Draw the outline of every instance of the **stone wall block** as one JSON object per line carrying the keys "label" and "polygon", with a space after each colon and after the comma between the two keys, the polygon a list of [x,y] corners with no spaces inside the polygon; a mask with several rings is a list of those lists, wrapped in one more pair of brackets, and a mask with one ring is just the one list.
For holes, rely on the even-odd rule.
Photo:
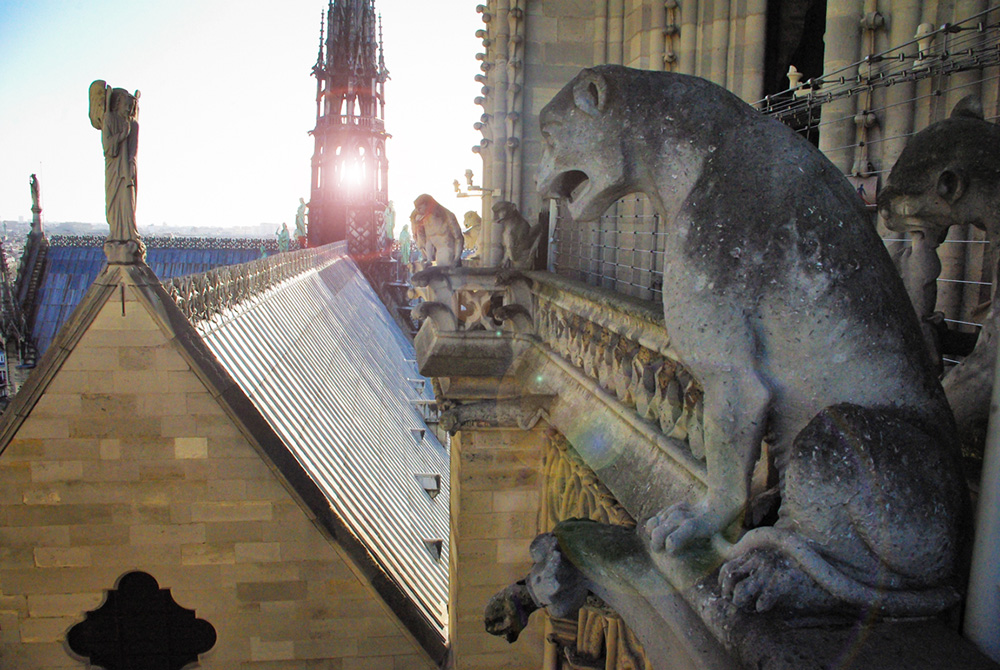
{"label": "stone wall block", "polygon": [[185,545],[181,547],[181,565],[214,565],[235,563],[236,559],[233,545],[207,544]]}
{"label": "stone wall block", "polygon": [[31,480],[34,482],[54,482],[76,480],[80,480],[83,475],[84,469],[82,461],[35,461],[30,464],[31,474]]}
{"label": "stone wall block", "polygon": [[164,348],[163,347],[143,346],[127,346],[119,348],[119,356],[116,368],[123,370],[150,370],[161,369],[156,364],[156,350]]}
{"label": "stone wall block", "polygon": [[161,346],[164,342],[164,335],[158,330],[131,331],[126,335],[118,331],[114,330],[92,328],[87,332],[83,347],[78,346],[74,353],[89,350],[105,348],[117,349],[122,346],[123,342],[127,342],[129,346]]}
{"label": "stone wall block", "polygon": [[100,459],[99,440],[95,439],[64,439],[55,438],[42,441],[42,452],[38,460],[67,461],[79,461],[96,460]]}
{"label": "stone wall block", "polygon": [[[59,374],[53,379],[49,386],[49,391],[60,394],[80,394],[95,391],[99,389],[111,389],[113,374],[109,371],[87,371],[61,370]],[[19,436],[26,437],[23,433],[25,426],[33,420],[29,418],[19,431]]]}
{"label": "stone wall block", "polygon": [[139,395],[137,399],[139,413],[147,416],[187,416],[186,393],[172,393],[164,392]]}
{"label": "stone wall block", "polygon": [[208,542],[248,542],[261,541],[264,537],[262,524],[256,522],[231,522],[223,524],[214,523],[206,525],[206,538]]}
{"label": "stone wall block", "polygon": [[293,581],[267,582],[252,582],[238,583],[236,586],[238,599],[246,602],[282,601],[287,600],[301,600],[306,597],[307,587],[306,582],[299,580]]}
{"label": "stone wall block", "polygon": [[135,525],[130,527],[130,543],[134,545],[187,544],[195,544],[204,543],[206,539],[205,525],[200,522],[184,525],[153,524],[147,525]]}
{"label": "stone wall block", "polygon": [[263,661],[288,660],[295,658],[294,649],[294,644],[290,641],[285,641],[281,640],[277,641],[264,640],[256,637],[251,637],[251,661]]}
{"label": "stone wall block", "polygon": [[13,611],[0,609],[0,644],[5,645],[15,644],[20,642],[19,618],[17,611]]}
{"label": "stone wall block", "polygon": [[161,426],[159,418],[138,416],[123,416],[119,419],[109,421],[106,416],[96,415],[88,415],[71,418],[68,423],[68,435],[55,435],[51,437],[69,437],[83,439],[93,438],[100,439],[131,437],[143,437],[150,438],[159,437],[161,432]]}
{"label": "stone wall block", "polygon": [[497,491],[492,494],[493,501],[492,506],[493,510],[499,512],[536,512],[539,508],[540,494],[537,488],[533,487],[523,490],[519,490]]}
{"label": "stone wall block", "polygon": [[35,595],[30,595],[26,598],[28,613],[33,617],[42,617],[77,616],[81,618],[85,612],[95,609],[101,605],[104,599],[104,594],[100,592],[87,593]]}
{"label": "stone wall block", "polygon": [[280,543],[274,542],[252,542],[250,543],[238,543],[234,545],[235,553],[235,560],[241,562],[276,562],[281,560],[281,547]]}
{"label": "stone wall block", "polygon": [[127,543],[129,538],[129,530],[127,526],[118,524],[104,524],[100,525],[78,525],[68,528],[69,542],[75,546],[82,546],[99,547],[107,545],[121,545]]}
{"label": "stone wall block", "polygon": [[140,477],[138,462],[125,462],[113,460],[109,461],[84,462],[84,479],[90,482],[124,482],[137,481]]}
{"label": "stone wall block", "polygon": [[62,367],[61,372],[68,371],[108,371],[116,369],[119,365],[119,347],[100,347],[98,348],[86,348],[74,350],[67,358]]}
{"label": "stone wall block", "polygon": [[36,404],[32,410],[32,416],[36,418],[52,418],[82,413],[81,400],[81,395],[73,393],[54,393],[43,395]]}
{"label": "stone wall block", "polygon": [[166,344],[165,346],[157,347],[154,352],[154,360],[155,368],[161,370],[175,370],[179,371],[190,370],[190,366],[184,358],[176,349]]}
{"label": "stone wall block", "polygon": [[[28,464],[21,462],[39,459],[44,456],[45,445],[49,440],[38,438],[26,438],[18,437],[11,441],[7,448],[3,453],[3,458],[0,462],[0,468],[22,469],[26,472],[30,472]],[[14,484],[18,481],[26,481],[30,479],[30,473],[20,479],[11,475],[14,473],[4,470],[5,474],[2,478],[2,482]]]}
{"label": "stone wall block", "polygon": [[32,417],[25,421],[19,432],[19,437],[23,439],[28,438],[48,439],[55,438],[67,438],[70,434],[69,421],[65,418],[55,418],[49,419]]}
{"label": "stone wall block", "polygon": [[114,583],[121,572],[119,567],[95,566],[86,567],[70,567],[55,569],[40,569],[36,568],[18,569],[7,569],[0,566],[0,580],[5,595],[58,594],[93,592],[102,592]]}
{"label": "stone wall block", "polygon": [[271,520],[273,507],[271,503],[266,501],[222,501],[220,502],[197,502],[192,504],[191,509],[192,519],[197,522],[261,521]]}
{"label": "stone wall block", "polygon": [[46,617],[44,618],[30,618],[20,623],[20,634],[21,642],[62,642],[68,629],[77,622],[72,617]]}
{"label": "stone wall block", "polygon": [[[359,652],[358,648],[359,644],[356,638],[341,640],[294,640],[295,657],[299,659],[333,659],[357,656]],[[407,641],[400,638],[395,638],[408,647]]]}
{"label": "stone wall block", "polygon": [[39,547],[34,550],[35,564],[41,568],[84,567],[92,565],[91,549],[79,547]]}
{"label": "stone wall block", "polygon": [[118,460],[121,456],[121,444],[119,439],[115,438],[107,438],[99,440],[99,457],[103,460]]}
{"label": "stone wall block", "polygon": [[96,504],[81,504],[77,505],[62,504],[58,505],[16,505],[3,508],[3,524],[8,527],[69,526],[81,524],[104,523],[112,523],[115,510],[114,505]]}
{"label": "stone wall block", "polygon": [[206,392],[200,393],[189,393],[185,394],[185,405],[189,414],[212,415],[224,415],[224,410],[216,399]]}
{"label": "stone wall block", "polygon": [[342,670],[394,670],[394,661],[392,656],[382,656],[381,657],[369,658],[365,657],[359,658],[344,658]]}
{"label": "stone wall block", "polygon": [[558,2],[545,2],[542,6],[542,11],[545,16],[556,17],[589,17],[593,16],[594,10],[594,4],[593,0],[561,0]]}
{"label": "stone wall block", "polygon": [[156,332],[162,341],[163,337],[156,322],[152,320],[144,308],[138,305],[128,306],[124,309],[124,315],[120,300],[110,300],[101,310],[91,325],[91,331],[105,331],[118,333],[124,341],[131,341],[125,337],[125,331],[139,331]]}
{"label": "stone wall block", "polygon": [[174,445],[174,456],[179,459],[208,458],[208,439],[204,437],[177,437],[173,439]]}

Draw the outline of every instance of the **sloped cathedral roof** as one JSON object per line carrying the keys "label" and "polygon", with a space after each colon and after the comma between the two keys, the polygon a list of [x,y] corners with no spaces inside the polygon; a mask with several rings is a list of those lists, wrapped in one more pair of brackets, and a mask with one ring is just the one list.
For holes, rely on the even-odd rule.
{"label": "sloped cathedral roof", "polygon": [[141,295],[206,385],[248,437],[255,442],[327,532],[338,541],[387,604],[432,657],[441,662],[447,650],[449,467],[447,451],[423,422],[420,405],[434,399],[427,381],[416,373],[413,349],[346,251],[344,242],[324,248],[286,254],[298,274],[276,273],[274,259],[235,266],[234,275],[266,277],[257,290],[241,292],[228,308],[198,312],[203,316],[187,318],[182,308],[189,299],[170,286],[169,292],[146,264],[104,267],[0,421],[0,453],[5,448],[120,281],[119,273],[127,274],[129,283],[143,289]]}

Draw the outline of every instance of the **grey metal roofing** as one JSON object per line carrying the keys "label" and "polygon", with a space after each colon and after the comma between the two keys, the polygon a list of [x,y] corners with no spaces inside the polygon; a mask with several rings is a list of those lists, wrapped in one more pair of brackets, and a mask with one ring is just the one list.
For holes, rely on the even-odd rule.
{"label": "grey metal roofing", "polygon": [[[50,240],[45,271],[38,293],[38,307],[32,329],[39,355],[43,354],[61,327],[98,275],[106,260],[103,250],[103,238],[94,236],[82,237],[53,236]],[[192,238],[153,238],[147,246],[147,263],[160,279],[203,272],[216,267],[241,263],[260,258],[260,240],[206,240],[202,248],[197,248],[191,243]]]}
{"label": "grey metal roofing", "polygon": [[[352,259],[342,255],[325,268],[304,273],[196,327],[210,349],[323,492],[332,508],[364,544],[440,635],[447,640],[449,496],[449,463],[447,451],[427,428],[414,401],[433,399],[428,384],[416,384],[415,353]],[[421,486],[417,475],[440,474],[441,493],[432,499]],[[443,540],[440,559],[428,545],[428,540]]]}

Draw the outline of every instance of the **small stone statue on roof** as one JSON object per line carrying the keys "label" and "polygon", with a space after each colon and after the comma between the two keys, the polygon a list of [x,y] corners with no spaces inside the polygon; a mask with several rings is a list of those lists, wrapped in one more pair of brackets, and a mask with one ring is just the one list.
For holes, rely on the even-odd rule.
{"label": "small stone statue on roof", "polygon": [[37,236],[41,234],[41,213],[39,183],[36,175],[31,173],[29,182],[30,186],[32,202],[32,223],[30,233]]}
{"label": "small stone statue on roof", "polygon": [[411,246],[411,236],[409,228],[409,225],[404,225],[400,232],[399,238],[400,260],[404,266],[410,264]]}
{"label": "small stone statue on roof", "polygon": [[36,174],[31,174],[29,179],[32,201],[32,211],[39,210],[40,212],[39,195],[39,186]]}
{"label": "small stone statue on roof", "polygon": [[290,233],[286,223],[283,222],[280,229],[276,230],[278,248],[280,253],[289,251],[290,241]]}
{"label": "small stone statue on roof", "polygon": [[295,219],[295,237],[300,248],[306,248],[307,244],[307,214],[308,204],[300,197]]}
{"label": "small stone statue on roof", "polygon": [[383,214],[383,231],[385,239],[389,240],[393,239],[395,224],[395,218],[396,214],[393,201],[390,200]]}
{"label": "small stone statue on roof", "polygon": [[137,176],[136,162],[138,127],[137,122],[139,91],[131,94],[124,89],[109,87],[104,80],[95,80],[89,88],[89,114],[92,125],[101,132],[105,161],[106,216],[110,229],[104,248],[110,264],[130,264],[145,259],[145,249],[137,232],[135,212],[136,208]]}

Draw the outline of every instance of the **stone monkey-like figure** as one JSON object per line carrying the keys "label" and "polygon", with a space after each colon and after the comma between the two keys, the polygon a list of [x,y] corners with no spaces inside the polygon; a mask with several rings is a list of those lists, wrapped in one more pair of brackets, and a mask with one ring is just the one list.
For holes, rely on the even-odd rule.
{"label": "stone monkey-like figure", "polygon": [[462,231],[455,215],[441,205],[430,195],[422,194],[415,199],[413,211],[410,216],[415,240],[427,261],[440,266],[460,266],[464,243]]}
{"label": "stone monkey-like figure", "polygon": [[540,238],[546,231],[546,227],[542,225],[531,226],[529,222],[520,214],[515,204],[509,201],[497,201],[492,208],[495,224],[500,228],[503,251],[502,267],[524,270],[529,270],[533,268],[535,255]]}

